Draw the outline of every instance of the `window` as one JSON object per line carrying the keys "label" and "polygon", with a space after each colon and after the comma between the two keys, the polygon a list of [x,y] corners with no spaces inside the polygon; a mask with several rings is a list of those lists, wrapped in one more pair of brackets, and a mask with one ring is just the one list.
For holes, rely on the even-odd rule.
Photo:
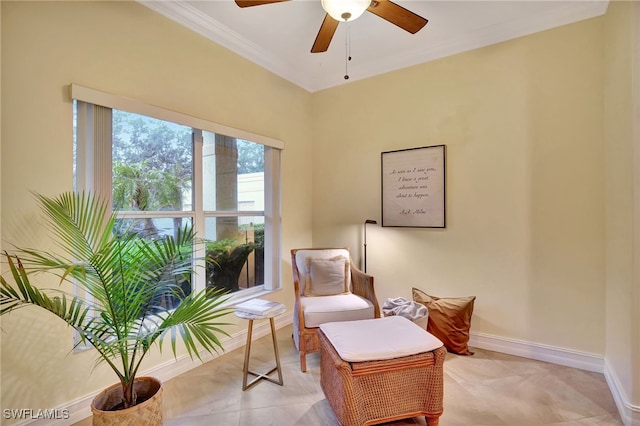
{"label": "window", "polygon": [[[120,222],[132,231],[146,238],[158,238],[176,233],[181,226],[191,224],[203,242],[194,247],[195,258],[199,260],[198,271],[191,284],[185,283],[183,293],[214,287],[222,288],[239,296],[249,296],[261,291],[280,289],[280,182],[279,175],[281,142],[222,126],[203,120],[78,86],[71,85],[74,102],[75,144],[75,176],[76,190],[90,190],[110,198],[112,207],[117,211]],[[175,306],[180,300],[164,300],[169,307]]]}

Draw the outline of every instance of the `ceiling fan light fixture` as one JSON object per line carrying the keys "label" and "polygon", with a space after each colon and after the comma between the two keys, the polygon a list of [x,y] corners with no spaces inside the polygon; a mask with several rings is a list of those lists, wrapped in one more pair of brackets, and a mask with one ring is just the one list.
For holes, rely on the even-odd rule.
{"label": "ceiling fan light fixture", "polygon": [[321,0],[321,3],[324,10],[334,19],[341,22],[352,21],[360,17],[369,6],[372,0]]}

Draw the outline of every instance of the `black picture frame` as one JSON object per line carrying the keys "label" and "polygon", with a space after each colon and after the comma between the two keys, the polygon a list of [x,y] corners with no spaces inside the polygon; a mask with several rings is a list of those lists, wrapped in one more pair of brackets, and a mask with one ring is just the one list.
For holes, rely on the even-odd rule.
{"label": "black picture frame", "polygon": [[446,145],[436,145],[423,147],[381,152],[382,207],[382,227],[446,228]]}

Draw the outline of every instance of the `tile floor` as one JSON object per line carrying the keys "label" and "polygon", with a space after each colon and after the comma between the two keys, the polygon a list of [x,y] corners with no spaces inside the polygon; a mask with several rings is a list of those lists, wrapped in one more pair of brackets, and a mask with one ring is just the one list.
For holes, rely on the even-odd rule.
{"label": "tile floor", "polygon": [[[475,355],[467,357],[448,354],[444,365],[445,375],[444,413],[440,420],[440,426],[534,426],[543,425],[566,426],[573,425],[622,426],[621,420],[603,375],[580,370],[479,349],[475,349]],[[244,348],[232,351],[213,361],[203,364],[180,376],[164,382],[165,426],[232,426],[264,425],[285,426],[289,425],[328,426],[337,425],[337,421],[321,390],[319,380],[319,353],[308,355],[308,373],[302,373],[299,368],[299,359],[291,338],[292,327],[287,326],[277,332],[285,386],[279,386],[263,380],[247,391],[242,392],[242,371]],[[269,370],[274,364],[270,335],[255,341],[252,346],[251,369],[255,371]],[[426,424],[424,417],[393,422],[393,426]],[[75,425],[86,426],[92,424],[89,418]]]}

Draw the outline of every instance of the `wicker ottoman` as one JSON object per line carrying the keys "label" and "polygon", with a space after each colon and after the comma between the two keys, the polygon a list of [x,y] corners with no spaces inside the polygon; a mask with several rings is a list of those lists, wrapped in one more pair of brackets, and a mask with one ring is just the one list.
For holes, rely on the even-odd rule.
{"label": "wicker ottoman", "polygon": [[321,324],[319,334],[321,345],[321,386],[340,423],[346,426],[370,425],[424,415],[429,426],[437,425],[443,410],[443,366],[446,350],[439,340],[407,319],[399,316],[393,316],[378,319]]}

